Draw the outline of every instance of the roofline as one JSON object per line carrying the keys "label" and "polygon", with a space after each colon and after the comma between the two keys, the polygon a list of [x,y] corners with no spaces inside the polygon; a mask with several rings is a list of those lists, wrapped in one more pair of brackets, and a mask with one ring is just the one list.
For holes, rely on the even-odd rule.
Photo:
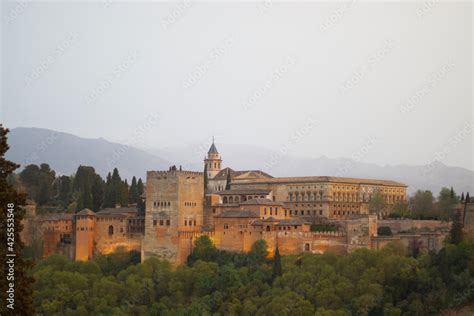
{"label": "roofline", "polygon": [[[244,180],[240,182],[238,179],[233,182],[233,185],[258,184],[272,184],[279,183],[283,184],[300,183],[315,183],[313,182],[322,183],[326,182],[329,183],[357,184],[362,185],[380,185],[389,186],[404,187],[408,187],[408,185],[398,182],[391,180],[376,179],[352,178],[359,181],[351,182],[342,180],[346,178],[341,177],[323,176],[303,176],[301,177],[278,177],[265,179],[249,180]],[[391,183],[372,183],[371,181],[393,182]],[[321,179],[314,179],[319,178]]]}

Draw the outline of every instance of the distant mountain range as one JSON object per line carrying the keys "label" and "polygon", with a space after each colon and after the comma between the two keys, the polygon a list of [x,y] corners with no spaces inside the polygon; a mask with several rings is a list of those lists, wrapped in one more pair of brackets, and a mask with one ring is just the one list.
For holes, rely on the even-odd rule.
{"label": "distant mountain range", "polygon": [[[182,165],[184,169],[199,170],[203,168],[202,160],[207,151],[207,143],[201,146],[151,149],[140,149],[110,142],[103,139],[87,139],[68,134],[45,129],[33,128],[13,128],[9,135],[10,150],[7,154],[7,158],[21,164],[46,162],[55,170],[62,174],[73,174],[79,165],[92,165],[103,177],[116,166],[119,170],[121,175],[129,179],[133,176],[145,178],[146,171],[167,169],[171,165]],[[405,165],[383,166],[371,163],[359,162],[349,159],[320,157],[311,159],[294,157],[256,146],[217,144],[218,149],[222,156],[224,166],[228,166],[236,170],[260,169],[275,176],[329,175],[333,176],[387,179],[403,182],[409,186],[409,193],[419,189],[430,190],[437,194],[443,186],[453,186],[458,193],[467,191],[474,192],[474,172],[464,168],[447,166],[441,163],[431,166],[409,166]]]}
{"label": "distant mountain range", "polygon": [[146,170],[163,169],[168,168],[169,164],[166,160],[139,149],[108,141],[104,139],[90,139],[78,137],[74,135],[40,128],[15,128],[10,130],[8,142],[11,148],[7,153],[7,158],[18,163],[23,167],[29,163],[39,164],[44,162],[49,164],[57,173],[68,175],[75,173],[79,165],[86,165],[93,166],[97,172],[104,177],[117,166],[122,178],[130,178],[136,176],[145,179]]}

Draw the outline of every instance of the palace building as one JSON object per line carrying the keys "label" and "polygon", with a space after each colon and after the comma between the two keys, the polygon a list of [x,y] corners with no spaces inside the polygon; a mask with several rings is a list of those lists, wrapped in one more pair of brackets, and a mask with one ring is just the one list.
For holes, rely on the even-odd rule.
{"label": "palace building", "polygon": [[[287,177],[274,177],[261,170],[234,170],[228,167],[224,168],[222,158],[213,142],[204,161],[204,172],[186,171],[173,167],[165,171],[148,171],[145,192],[145,213],[141,215],[135,207],[123,207],[109,208],[96,212],[86,209],[74,214],[67,213],[38,216],[29,208],[23,237],[28,245],[42,239],[43,257],[53,253],[61,253],[74,260],[90,260],[96,254],[106,254],[120,249],[140,251],[142,260],[154,256],[168,260],[175,266],[184,263],[193,250],[194,242],[200,236],[209,236],[220,250],[247,252],[257,240],[265,239],[270,255],[277,247],[282,255],[305,253],[322,253],[330,251],[341,255],[361,248],[378,249],[393,241],[400,241],[408,248],[415,240],[422,250],[439,250],[449,229],[449,224],[437,221],[400,220],[387,218],[396,204],[407,202],[406,185],[395,181],[325,176]],[[474,231],[473,203],[463,207],[464,225]],[[379,236],[377,229],[382,226],[389,227],[395,234]]]}
{"label": "palace building", "polygon": [[[223,168],[223,160],[213,141],[204,162],[204,172],[183,171],[172,167],[167,171],[148,171],[147,176],[145,234],[142,244],[142,261],[151,256],[157,256],[177,264],[184,263],[191,252],[196,238],[203,235],[209,236],[219,249],[231,251],[249,251],[255,241],[263,238],[271,254],[277,246],[282,254],[294,254],[304,252],[322,253],[329,250],[342,254],[361,248],[378,248],[387,243],[387,239],[377,240],[378,222],[386,218],[397,203],[406,203],[406,185],[395,181],[322,176],[294,177],[274,177],[262,170],[234,170],[228,167]],[[427,239],[426,244],[434,249],[442,245],[443,233],[423,235],[414,235],[410,238]],[[376,197],[383,202],[378,210],[371,209],[371,200]]]}

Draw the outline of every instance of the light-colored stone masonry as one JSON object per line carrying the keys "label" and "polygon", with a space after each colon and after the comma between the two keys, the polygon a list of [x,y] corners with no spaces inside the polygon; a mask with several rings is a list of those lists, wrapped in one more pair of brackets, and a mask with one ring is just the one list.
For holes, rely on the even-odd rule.
{"label": "light-colored stone masonry", "polygon": [[169,171],[147,171],[146,209],[145,218],[145,235],[142,244],[142,261],[151,256],[156,256],[174,263],[178,261],[180,249],[179,231],[200,232],[203,225],[204,193],[204,180],[203,173],[188,171],[171,170]]}

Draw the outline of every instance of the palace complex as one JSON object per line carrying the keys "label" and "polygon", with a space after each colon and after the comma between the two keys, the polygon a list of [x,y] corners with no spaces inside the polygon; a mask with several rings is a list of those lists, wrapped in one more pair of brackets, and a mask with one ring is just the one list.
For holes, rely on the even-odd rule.
{"label": "palace complex", "polygon": [[[96,213],[86,209],[74,214],[60,214],[33,217],[36,221],[27,221],[25,225],[26,243],[31,242],[32,230],[37,232],[43,241],[43,256],[59,251],[74,260],[89,260],[97,253],[110,253],[120,247],[141,252],[142,261],[151,256],[157,256],[178,265],[183,263],[192,251],[195,239],[204,235],[209,236],[219,249],[240,252],[248,252],[254,242],[261,239],[265,240],[270,254],[278,247],[281,254],[286,255],[306,252],[319,253],[330,251],[340,254],[345,254],[360,248],[378,249],[393,241],[401,241],[408,249],[414,241],[423,250],[440,250],[451,225],[447,222],[400,219],[387,219],[396,203],[407,203],[407,185],[394,181],[324,176],[290,177],[274,177],[260,170],[247,170],[237,171],[230,168],[223,168],[223,160],[213,142],[204,161],[204,172],[186,171],[173,167],[165,171],[147,171],[145,211],[142,215],[134,208],[120,207],[102,210]],[[464,224],[472,231],[474,220],[474,203],[467,203],[462,207]],[[378,235],[378,228],[382,226],[388,226],[392,230],[392,235]],[[378,204],[371,201],[378,199]]]}

